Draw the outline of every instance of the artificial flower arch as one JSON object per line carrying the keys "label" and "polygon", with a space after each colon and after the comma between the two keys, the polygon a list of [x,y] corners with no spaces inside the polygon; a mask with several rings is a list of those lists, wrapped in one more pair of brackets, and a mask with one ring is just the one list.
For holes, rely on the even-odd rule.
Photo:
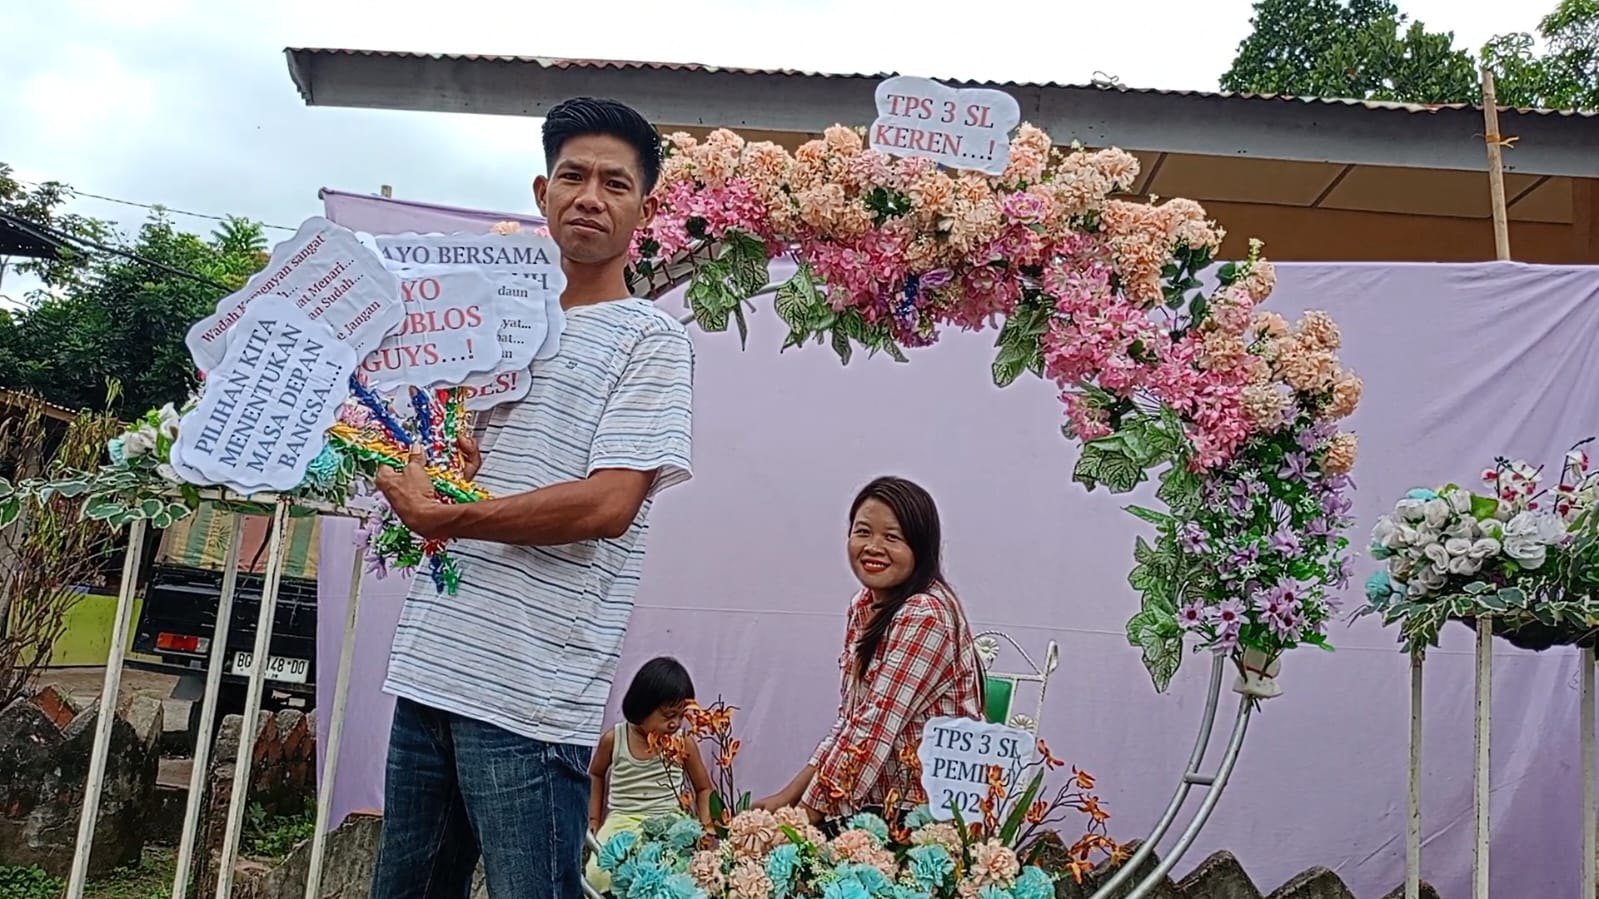
{"label": "artificial flower arch", "polygon": [[[1274,289],[1274,271],[1253,240],[1248,259],[1210,269],[1225,234],[1196,201],[1125,199],[1138,178],[1138,160],[1120,149],[1056,148],[1044,131],[1024,123],[1011,142],[1009,164],[1001,176],[952,171],[921,158],[894,158],[865,146],[861,131],[838,125],[794,151],[718,129],[701,141],[681,132],[667,137],[655,217],[635,237],[630,274],[636,292],[656,298],[682,283],[697,323],[707,331],[746,330],[744,300],[769,289],[789,334],[784,347],[828,342],[846,364],[857,347],[905,361],[904,349],[932,345],[944,328],[999,330],[993,380],[1005,387],[1027,371],[1056,383],[1065,411],[1064,434],[1082,445],[1073,478],[1089,487],[1127,493],[1154,474],[1163,508],[1128,507],[1158,530],[1154,541],[1138,538],[1129,580],[1143,603],[1126,628],[1160,691],[1179,665],[1184,641],[1268,664],[1299,644],[1327,647],[1325,627],[1347,582],[1350,472],[1356,439],[1335,426],[1359,404],[1362,382],[1338,364],[1339,331],[1326,313],[1308,312],[1296,325],[1258,308]],[[781,285],[768,285],[768,264],[781,254],[793,256],[798,272]]]}

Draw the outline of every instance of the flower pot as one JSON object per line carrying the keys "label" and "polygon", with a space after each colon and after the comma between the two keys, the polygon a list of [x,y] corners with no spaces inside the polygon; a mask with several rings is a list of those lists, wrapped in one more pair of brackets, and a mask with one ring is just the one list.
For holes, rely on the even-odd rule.
{"label": "flower pot", "polygon": [[1257,699],[1269,699],[1281,695],[1282,689],[1276,679],[1281,667],[1281,656],[1269,657],[1262,651],[1253,649],[1246,649],[1235,655],[1234,659],[1239,667],[1240,673],[1233,686],[1233,690],[1239,694]]}

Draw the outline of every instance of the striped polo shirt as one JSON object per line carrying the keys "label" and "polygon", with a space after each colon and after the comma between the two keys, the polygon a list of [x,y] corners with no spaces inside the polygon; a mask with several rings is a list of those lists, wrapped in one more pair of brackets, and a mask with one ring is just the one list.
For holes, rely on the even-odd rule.
{"label": "striped polo shirt", "polygon": [[423,705],[486,722],[543,742],[591,745],[597,741],[642,572],[648,513],[656,494],[691,477],[692,345],[682,325],[645,300],[626,299],[570,309],[557,356],[533,362],[530,391],[522,401],[495,407],[483,440],[484,464],[476,482],[499,497],[584,478],[600,468],[658,471],[654,487],[624,536],[543,548],[461,540],[450,545],[463,573],[457,595],[439,594],[428,577],[418,576],[404,605],[394,639],[384,690]]}

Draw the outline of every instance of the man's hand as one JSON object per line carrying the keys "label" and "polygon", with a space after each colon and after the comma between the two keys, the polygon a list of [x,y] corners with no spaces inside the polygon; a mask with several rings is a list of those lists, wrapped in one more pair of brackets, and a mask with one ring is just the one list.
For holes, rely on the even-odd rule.
{"label": "man's hand", "polygon": [[436,536],[431,532],[435,512],[444,506],[437,498],[431,479],[426,470],[425,448],[418,442],[413,444],[406,466],[399,471],[384,467],[376,475],[376,484],[399,519],[413,532],[424,538]]}
{"label": "man's hand", "polygon": [[457,437],[456,448],[461,457],[464,479],[469,481],[473,480],[481,469],[483,461],[480,448],[476,440],[469,434],[463,433]]}

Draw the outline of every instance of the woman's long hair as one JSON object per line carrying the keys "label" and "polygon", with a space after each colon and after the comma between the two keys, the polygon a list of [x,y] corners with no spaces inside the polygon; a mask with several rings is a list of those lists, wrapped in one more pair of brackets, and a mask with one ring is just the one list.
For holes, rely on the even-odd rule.
{"label": "woman's long hair", "polygon": [[854,648],[856,660],[856,677],[862,678],[879,649],[895,615],[911,597],[928,591],[936,586],[948,591],[941,565],[941,526],[936,505],[930,494],[919,485],[900,477],[885,476],[874,479],[859,492],[849,510],[849,522],[852,527],[856,513],[867,500],[875,499],[885,504],[894,513],[906,543],[914,558],[912,571],[906,581],[876,596],[876,615],[861,635]]}

